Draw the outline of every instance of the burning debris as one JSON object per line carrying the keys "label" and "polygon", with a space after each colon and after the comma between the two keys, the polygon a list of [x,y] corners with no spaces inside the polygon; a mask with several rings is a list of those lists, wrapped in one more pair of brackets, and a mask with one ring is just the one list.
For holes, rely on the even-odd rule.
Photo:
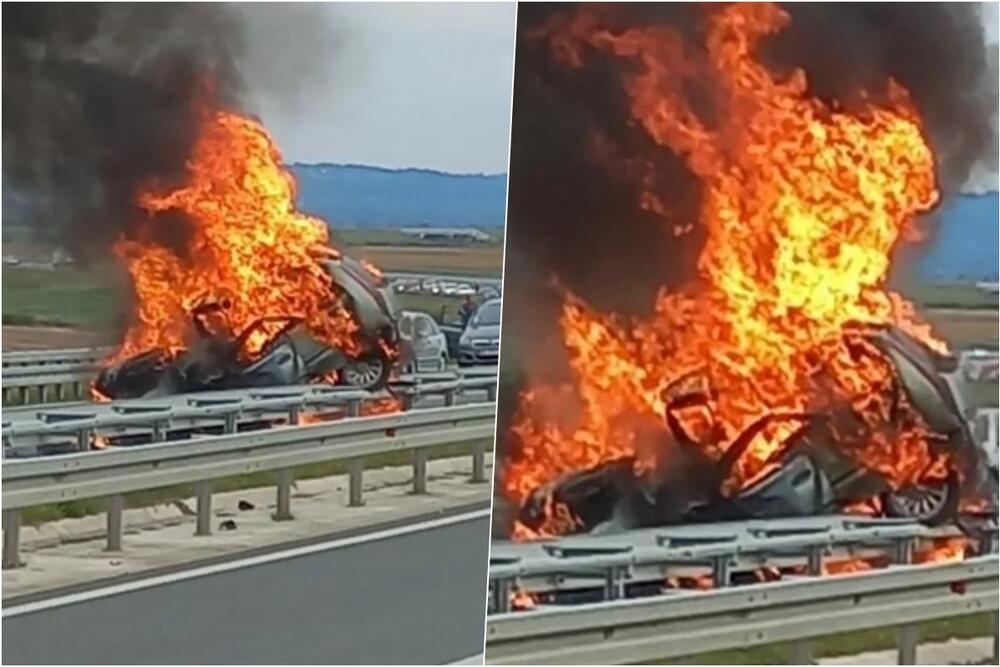
{"label": "burning debris", "polygon": [[[913,219],[936,205],[935,162],[920,118],[905,89],[891,79],[848,105],[811,97],[804,70],[778,76],[755,58],[761,41],[787,27],[788,14],[772,4],[714,5],[707,13],[702,43],[693,45],[667,23],[625,28],[603,20],[600,8],[557,15],[533,36],[548,43],[552,58],[565,68],[584,69],[593,58],[628,61],[622,83],[631,118],[658,147],[681,157],[702,188],[699,219],[706,235],[698,262],[698,279],[678,290],[658,292],[652,318],[626,318],[602,314],[567,292],[559,324],[573,377],[570,385],[536,384],[523,393],[509,433],[514,449],[502,471],[502,491],[521,508],[513,533],[516,538],[681,522],[806,515],[869,507],[875,512],[939,523],[954,514],[962,492],[982,487],[982,467],[954,393],[941,377],[951,363],[946,346],[915,313],[911,304],[884,287],[892,252],[901,241],[920,237]],[[646,187],[641,193],[642,207],[659,212],[666,192]]]}

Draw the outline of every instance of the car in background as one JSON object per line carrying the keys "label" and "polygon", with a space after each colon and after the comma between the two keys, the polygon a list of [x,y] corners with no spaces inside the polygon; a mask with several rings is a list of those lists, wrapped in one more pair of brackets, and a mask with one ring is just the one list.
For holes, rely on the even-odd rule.
{"label": "car in background", "polygon": [[447,339],[433,318],[427,313],[416,311],[402,311],[399,316],[398,327],[402,350],[401,368],[404,373],[437,372],[446,370],[449,358]]}
{"label": "car in background", "polygon": [[497,364],[499,355],[501,299],[491,299],[480,305],[461,334],[458,341],[458,354],[457,361],[460,366],[468,366],[480,364]]}
{"label": "car in background", "polygon": [[417,279],[407,278],[402,278],[392,282],[393,291],[397,293],[419,293],[422,289],[421,281]]}
{"label": "car in background", "polygon": [[483,300],[496,299],[501,299],[501,291],[498,287],[490,286],[485,286],[478,289],[478,297]]}

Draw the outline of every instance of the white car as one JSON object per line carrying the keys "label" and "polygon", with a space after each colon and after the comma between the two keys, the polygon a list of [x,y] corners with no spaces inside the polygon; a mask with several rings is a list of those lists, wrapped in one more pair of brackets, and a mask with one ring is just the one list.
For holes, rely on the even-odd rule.
{"label": "white car", "polygon": [[402,369],[403,373],[440,372],[446,370],[448,363],[448,353],[446,337],[432,317],[426,313],[417,311],[402,311],[399,316],[398,325],[399,334],[404,344],[404,352]]}

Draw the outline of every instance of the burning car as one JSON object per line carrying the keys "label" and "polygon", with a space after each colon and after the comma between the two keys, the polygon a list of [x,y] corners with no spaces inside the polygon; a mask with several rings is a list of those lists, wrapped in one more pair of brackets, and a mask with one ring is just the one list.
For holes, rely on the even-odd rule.
{"label": "burning car", "polygon": [[[394,367],[399,336],[397,326],[400,311],[391,289],[377,270],[349,257],[340,256],[324,262],[340,305],[348,310],[361,327],[357,337],[362,343],[360,351],[353,355],[320,342],[303,327],[301,318],[273,317],[256,319],[245,329],[233,336],[220,321],[225,321],[226,303],[203,303],[192,311],[192,325],[197,334],[194,344],[174,356],[161,347],[149,350],[103,369],[93,387],[102,396],[115,399],[147,397],[207,390],[289,385],[334,378],[350,386],[372,390],[384,388]],[[247,355],[246,342],[263,331],[267,337],[261,353],[254,356]],[[278,329],[264,330],[276,323]]]}
{"label": "burning car", "polygon": [[[596,532],[692,522],[811,516],[838,512],[847,507],[869,504],[865,509],[871,514],[914,519],[934,526],[956,517],[961,497],[979,496],[996,507],[997,479],[988,464],[988,452],[974,441],[963,412],[960,389],[963,380],[952,358],[935,355],[905,333],[893,328],[863,334],[893,365],[893,391],[897,399],[906,396],[933,429],[935,445],[949,462],[922,482],[894,487],[889,479],[849,458],[834,443],[836,426],[832,422],[858,418],[847,414],[774,413],[760,418],[743,431],[719,460],[710,459],[677,417],[678,411],[707,403],[709,394],[688,384],[668,387],[663,432],[657,435],[663,455],[655,468],[641,467],[635,457],[621,457],[592,468],[564,476],[536,489],[522,505],[517,519],[523,533],[531,533],[554,519],[561,532]],[[754,480],[734,493],[727,492],[727,484],[755,436],[776,421],[793,425],[783,444]],[[890,417],[898,415],[897,405],[890,407]]]}
{"label": "burning car", "polygon": [[[601,310],[556,280],[560,310],[553,332],[566,355],[553,358],[543,345],[525,378],[506,429],[498,488],[519,512],[511,530],[514,539],[692,522],[794,517],[841,512],[908,518],[934,525],[979,509],[996,516],[996,474],[969,427],[960,387],[963,377],[947,343],[904,296],[888,288],[890,268],[900,246],[923,238],[920,220],[940,201],[934,154],[918,109],[903,86],[888,79],[884,91],[852,106],[815,95],[805,70],[772,69],[757,49],[789,24],[790,14],[777,4],[736,4],[706,7],[703,30],[687,33],[668,16],[629,17],[603,6],[581,6],[554,15],[531,34],[550,75],[574,85],[591,74],[608,77],[616,97],[599,115],[622,113],[621,122],[644,134],[640,142],[619,142],[607,131],[592,152],[611,172],[631,164],[638,207],[676,238],[698,228],[700,245],[690,278],[660,285],[647,307]],[[675,166],[659,174],[662,151],[691,181],[673,178]],[[673,209],[667,201],[689,194],[699,206]]]}
{"label": "burning car", "polygon": [[337,381],[368,389],[384,387],[401,356],[397,323],[400,311],[382,271],[370,263],[348,257],[332,244],[328,223],[296,209],[296,183],[269,134],[257,120],[225,109],[206,109],[198,116],[201,124],[186,164],[185,178],[166,187],[156,181],[136,195],[144,214],[111,249],[130,274],[134,299],[129,326],[119,347],[93,385],[95,395],[105,398],[132,398],[181,392],[291,384],[316,381]]}

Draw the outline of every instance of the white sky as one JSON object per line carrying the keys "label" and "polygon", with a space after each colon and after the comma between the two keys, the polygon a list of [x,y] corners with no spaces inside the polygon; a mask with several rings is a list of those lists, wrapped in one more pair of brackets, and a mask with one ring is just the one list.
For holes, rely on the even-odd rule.
{"label": "white sky", "polygon": [[998,3],[993,2],[983,3],[982,15],[984,28],[984,34],[987,40],[995,44],[998,40],[998,21],[1000,21],[1000,15],[998,15]]}
{"label": "white sky", "polygon": [[263,94],[256,105],[267,127],[273,133],[287,161],[355,163],[389,167],[421,167],[461,173],[499,173],[507,170],[516,9],[513,3],[355,3],[321,5],[329,25],[297,28],[288,45],[317,53],[310,66],[326,69],[314,84],[299,86],[306,91],[290,103],[287,95]]}
{"label": "white sky", "polygon": [[[279,9],[289,16],[281,30],[268,29],[273,19],[249,39],[262,45],[248,76],[262,80],[256,106],[288,161],[354,163],[390,167],[421,167],[461,173],[500,173],[507,168],[516,7],[513,3],[390,3],[297,5],[314,20],[297,20],[293,2]],[[287,77],[288,65],[272,68],[280,74],[266,73],[272,53],[297,51],[299,60],[292,69],[301,72],[300,81],[286,87],[299,92],[291,96],[274,77]],[[997,43],[998,3],[983,3],[983,24],[988,42]]]}

